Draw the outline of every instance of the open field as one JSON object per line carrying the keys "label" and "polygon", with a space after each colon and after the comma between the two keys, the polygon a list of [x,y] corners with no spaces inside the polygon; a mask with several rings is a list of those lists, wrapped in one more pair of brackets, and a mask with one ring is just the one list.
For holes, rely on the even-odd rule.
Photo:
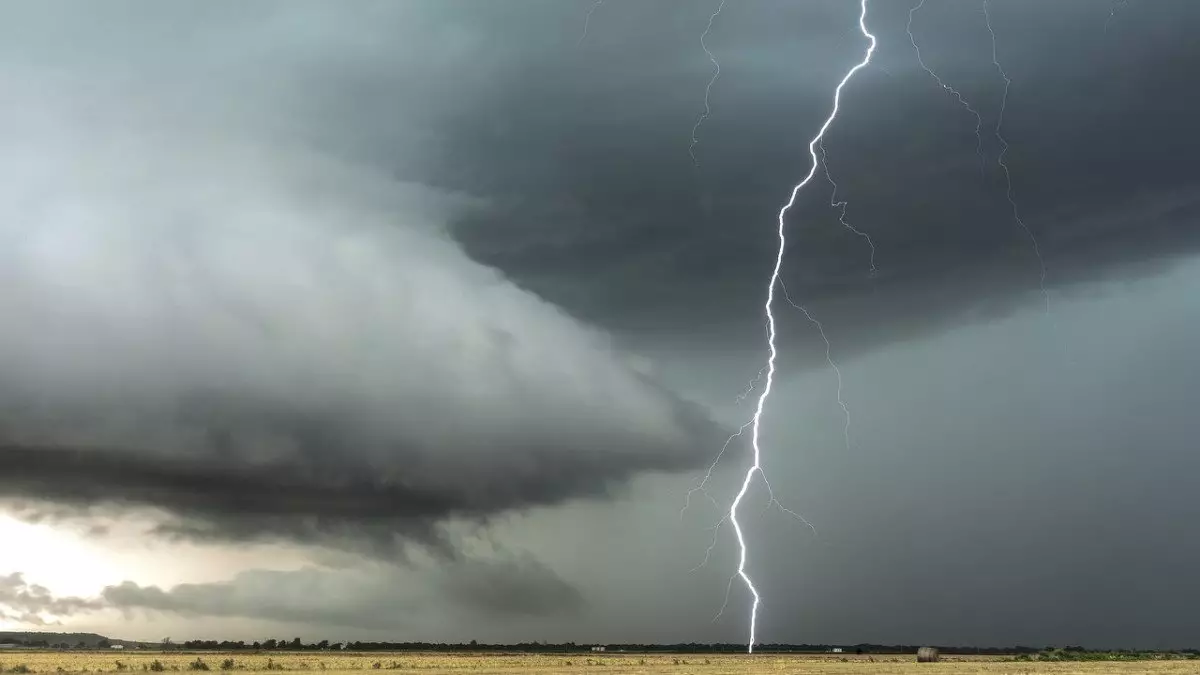
{"label": "open field", "polygon": [[203,672],[205,666],[212,671],[321,671],[327,675],[361,674],[365,671],[386,670],[399,675],[406,673],[450,673],[555,675],[600,672],[612,675],[655,674],[676,675],[726,675],[760,673],[799,675],[904,675],[910,673],[1004,675],[1046,674],[1069,675],[1195,674],[1199,670],[1197,661],[1088,662],[1012,662],[989,657],[949,657],[937,664],[917,664],[913,655],[869,656],[798,655],[658,654],[579,654],[575,655],[474,653],[454,654],[398,652],[394,653],[286,652],[266,653],[230,652],[89,652],[17,651],[0,653],[0,673],[161,672]]}

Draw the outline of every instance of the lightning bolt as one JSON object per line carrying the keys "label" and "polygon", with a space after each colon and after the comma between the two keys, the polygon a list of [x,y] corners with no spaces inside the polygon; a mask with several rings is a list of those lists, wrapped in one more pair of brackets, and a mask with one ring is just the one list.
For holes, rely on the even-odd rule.
{"label": "lightning bolt", "polygon": [[977,139],[977,154],[980,160],[980,170],[982,175],[986,164],[986,157],[984,153],[982,132],[983,120],[981,113],[970,104],[959,91],[942,80],[924,61],[912,29],[915,14],[924,6],[926,0],[920,0],[920,2],[910,10],[906,30],[914,49],[918,63],[933,79],[941,88],[955,97],[961,106],[974,116],[976,120],[975,132]]}
{"label": "lightning bolt", "polygon": [[706,86],[704,96],[704,112],[700,114],[693,128],[690,142],[689,151],[693,164],[698,167],[698,161],[695,154],[695,149],[699,141],[697,137],[698,130],[711,114],[710,99],[711,90],[720,75],[720,63],[706,45],[706,40],[712,29],[715,20],[723,10],[726,0],[720,0],[718,7],[710,16],[706,28],[700,38],[701,47],[713,65],[714,71]]}
{"label": "lightning bolt", "polygon": [[[1039,287],[1048,314],[1050,310],[1050,297],[1046,285],[1047,270],[1037,238],[1022,218],[1015,198],[1010,169],[1005,159],[1010,146],[1001,131],[1006,110],[1011,81],[998,58],[996,34],[991,23],[989,4],[990,0],[982,0],[982,11],[990,38],[992,63],[1004,82],[1004,87],[998,115],[993,134],[1001,148],[996,162],[1003,172],[1006,187],[1005,195],[1011,209],[1012,218],[1029,240],[1039,265]],[[980,159],[981,173],[986,163],[981,130],[983,125],[982,114],[956,89],[947,83],[928,66],[924,60],[912,29],[915,14],[925,5],[925,0],[921,0],[910,9],[906,29],[919,64],[940,87],[955,97],[961,106],[976,118],[977,155]]]}
{"label": "lightning bolt", "polygon": [[739,560],[736,572],[753,597],[750,618],[748,652],[752,653],[756,639],[758,609],[761,603],[761,597],[752,580],[746,571],[747,551],[744,534],[737,517],[739,507],[756,475],[767,481],[761,466],[760,431],[762,414],[774,384],[775,366],[778,354],[776,343],[776,321],[773,311],[776,287],[779,283],[786,243],[786,215],[795,203],[799,193],[815,177],[820,161],[817,148],[839,113],[842,91],[853,75],[869,64],[878,42],[866,25],[868,0],[861,0],[858,28],[869,42],[863,60],[848,71],[837,86],[834,93],[832,111],[808,145],[812,162],[808,174],[792,188],[789,199],[778,212],[777,223],[778,247],[774,264],[767,287],[767,297],[764,305],[768,331],[768,356],[765,380],[751,423],[751,440],[753,460],[731,505],[728,515],[736,536],[739,548]]}
{"label": "lightning bolt", "polygon": [[764,367],[759,370],[756,376],[752,378],[746,389],[735,397],[735,404],[739,404],[749,397],[763,376],[767,368],[765,365]]}
{"label": "lightning bolt", "polygon": [[1129,0],[1115,0],[1112,5],[1110,13],[1105,23],[1104,29],[1104,33],[1107,34],[1110,26],[1118,12],[1123,9],[1127,9],[1129,5]]}
{"label": "lightning bolt", "polygon": [[[733,440],[741,436],[753,422],[752,420],[745,423],[733,434],[729,437],[716,457],[709,467],[703,479],[686,493],[684,506],[680,509],[680,520],[682,521],[686,512],[690,507],[692,495],[700,491],[714,506],[721,507],[706,489],[713,473]],[[772,487],[764,476],[764,483],[767,487],[770,499],[765,509],[775,506],[783,513],[794,518],[811,529],[815,535],[819,534],[813,524],[798,513],[782,505],[776,498]],[[728,512],[710,529],[713,533],[713,538],[707,547],[702,561],[688,571],[691,573],[703,568],[708,562],[717,544],[720,529],[730,517]],[[839,389],[839,400],[840,402],[841,380],[840,371],[838,371]],[[847,432],[849,427],[849,413],[847,409]],[[835,372],[838,367],[834,365]],[[829,343],[826,338],[827,348]]]}
{"label": "lightning bolt", "polygon": [[1050,314],[1050,297],[1046,285],[1047,269],[1036,237],[1021,217],[1014,195],[1011,173],[1005,159],[1010,146],[1001,132],[1006,110],[1011,81],[998,59],[996,34],[993,28],[989,8],[991,0],[983,0],[983,11],[985,22],[991,41],[992,63],[1005,83],[999,111],[993,134],[1001,146],[997,161],[1003,172],[1006,183],[1006,196],[1011,208],[1013,218],[1030,240],[1040,268],[1039,288],[1043,297],[1047,314]]}
{"label": "lightning bolt", "polygon": [[580,36],[577,42],[577,46],[581,45],[587,37],[590,23],[592,16],[599,7],[604,4],[605,0],[595,0],[586,13],[583,28]]}
{"label": "lightning bolt", "polygon": [[839,222],[845,229],[858,236],[865,239],[870,248],[870,272],[873,277],[877,272],[875,261],[876,250],[873,241],[869,235],[850,224],[846,219],[847,201],[838,201],[838,185],[834,180],[828,165],[827,156],[823,139],[819,144],[821,156],[821,163],[826,177],[832,188],[830,203],[831,207],[839,210]]}
{"label": "lightning bolt", "polygon": [[850,450],[850,438],[851,416],[849,409],[843,398],[843,380],[841,371],[832,357],[832,347],[821,322],[814,317],[805,307],[792,300],[781,278],[779,284],[785,300],[793,307],[801,312],[806,318],[811,323],[816,327],[825,345],[825,354],[827,363],[835,373],[837,381],[837,401],[844,413],[845,420],[844,437],[846,449]]}
{"label": "lightning bolt", "polygon": [[[690,506],[692,496],[697,492],[702,492],[714,505],[719,506],[714,498],[708,493],[706,488],[712,477],[713,472],[720,462],[733,440],[741,436],[745,431],[754,422],[751,420],[742,425],[738,430],[728,438],[714,460],[710,465],[703,480],[687,492],[685,499],[685,503],[680,512],[680,521]],[[712,548],[710,547],[707,553],[711,553]]]}

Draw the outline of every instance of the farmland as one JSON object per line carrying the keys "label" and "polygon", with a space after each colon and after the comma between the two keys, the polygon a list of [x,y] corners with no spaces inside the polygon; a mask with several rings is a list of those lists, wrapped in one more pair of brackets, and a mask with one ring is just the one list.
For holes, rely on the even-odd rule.
{"label": "farmland", "polygon": [[250,671],[320,672],[330,675],[378,670],[396,673],[448,673],[562,675],[569,673],[604,673],[612,675],[657,674],[727,675],[757,673],[800,675],[903,675],[914,673],[999,675],[1036,674],[1078,675],[1173,674],[1196,673],[1196,662],[1183,660],[1118,662],[1016,662],[994,657],[950,657],[937,664],[918,664],[911,655],[839,656],[835,655],[625,654],[617,653],[597,654],[403,653],[287,652],[259,653],[184,652],[34,651],[0,652],[0,673],[140,673],[161,672]]}

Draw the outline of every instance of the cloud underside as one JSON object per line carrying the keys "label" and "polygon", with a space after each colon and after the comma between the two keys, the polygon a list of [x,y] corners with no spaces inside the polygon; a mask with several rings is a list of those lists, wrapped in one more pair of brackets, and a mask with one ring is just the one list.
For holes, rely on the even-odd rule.
{"label": "cloud underside", "polygon": [[[527,466],[507,472],[500,466],[487,475],[469,467],[407,471],[392,468],[393,479],[372,474],[369,468],[330,461],[309,463],[299,457],[255,467],[217,456],[193,458],[151,455],[127,450],[0,446],[0,463],[7,467],[0,483],[0,493],[25,519],[98,517],[101,521],[126,509],[148,514],[157,523],[152,531],[164,537],[203,541],[283,540],[318,544],[346,541],[385,558],[399,554],[406,542],[416,542],[450,555],[452,545],[439,526],[453,520],[485,523],[494,515],[541,506],[554,506],[573,499],[602,499],[614,497],[623,483],[640,471],[676,471],[694,467],[704,453],[676,457],[639,446],[640,455],[597,448],[588,456],[563,458],[561,448],[548,448],[540,455],[521,447]],[[422,456],[398,450],[397,458]],[[329,446],[330,453],[346,452],[345,448]]]}
{"label": "cloud underside", "polygon": [[[1040,309],[1042,284],[1061,297],[1093,282],[1158,273],[1200,249],[1200,173],[1180,144],[1193,137],[1200,96],[1168,95],[1200,61],[1200,50],[1177,22],[1197,16],[1197,7],[1143,8],[1106,33],[1107,13],[1082,0],[994,7],[998,57],[1014,82],[1001,117],[1004,81],[997,72],[978,6],[929,3],[913,24],[925,60],[981,113],[979,121],[920,67],[904,28],[908,9],[872,5],[868,19],[881,48],[843,91],[839,113],[824,139],[828,159],[789,210],[783,276],[790,293],[826,323],[842,358],[1020,309]],[[523,78],[492,92],[487,116],[459,118],[448,159],[469,181],[490,185],[506,206],[461,218],[457,232],[469,252],[579,315],[630,332],[677,336],[683,325],[721,349],[732,343],[757,345],[764,285],[776,252],[776,216],[794,184],[809,171],[808,142],[829,113],[834,86],[867,45],[856,29],[857,3],[821,2],[795,5],[751,2],[739,15],[722,14],[712,35],[724,65],[692,167],[684,132],[698,113],[711,67],[701,51],[685,68],[681,54],[696,56],[695,38],[708,15],[697,11],[697,34],[646,34],[633,24],[641,10],[610,7],[596,45],[586,49],[587,77],[576,76],[580,65],[543,58],[537,78]],[[673,63],[676,70],[633,79],[637,62]],[[521,147],[521,171],[496,170]],[[825,360],[819,345],[804,357],[813,365]],[[837,184],[835,208],[824,168]],[[493,119],[511,120],[497,132]],[[873,244],[838,221],[840,216]]]}

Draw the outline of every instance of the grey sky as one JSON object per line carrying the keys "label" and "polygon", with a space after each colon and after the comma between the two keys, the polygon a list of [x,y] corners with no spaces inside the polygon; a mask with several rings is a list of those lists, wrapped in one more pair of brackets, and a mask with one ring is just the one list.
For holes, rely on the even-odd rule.
{"label": "grey sky", "polygon": [[[157,638],[160,625],[179,635],[262,638],[278,633],[396,639],[744,640],[746,599],[739,589],[714,624],[734,558],[725,528],[707,566],[695,572],[722,511],[702,497],[680,518],[685,493],[749,410],[733,401],[763,364],[762,300],[774,246],[774,213],[808,165],[807,141],[828,110],[833,84],[861,54],[856,2],[730,2],[707,42],[722,66],[692,167],[687,147],[711,67],[697,41],[716,3],[608,0],[579,39],[590,0],[426,0],[401,3],[57,2],[0,4],[0,305],[7,319],[0,335],[0,500],[20,518],[104,527],[133,515],[149,524],[146,538],[109,545],[287,545],[289,569],[248,568],[225,578],[151,583],[134,575],[84,598],[31,590],[25,577],[4,577],[6,616],[51,616],[120,636]],[[750,524],[755,573],[770,594],[763,615],[763,640],[1180,645],[1199,551],[1180,528],[1200,507],[1181,478],[1194,471],[1197,309],[1198,182],[1196,3],[1185,0],[1133,3],[1110,22],[1106,1],[994,0],[998,55],[1013,82],[1003,123],[1016,200],[1044,255],[1052,310],[1043,312],[1033,249],[1009,212],[993,134],[1001,93],[978,3],[928,0],[913,24],[926,61],[982,111],[986,166],[979,167],[973,119],[918,68],[904,27],[912,3],[875,1],[869,23],[880,41],[875,63],[851,83],[825,148],[851,223],[874,238],[878,273],[869,275],[869,249],[839,225],[827,182],[816,180],[791,213],[784,276],[790,294],[824,322],[852,418],[849,448],[824,345],[804,317],[781,305],[780,387],[767,410],[765,449],[777,498],[812,521],[817,533],[773,510]],[[725,505],[746,455],[736,442],[714,476],[712,498]]]}

